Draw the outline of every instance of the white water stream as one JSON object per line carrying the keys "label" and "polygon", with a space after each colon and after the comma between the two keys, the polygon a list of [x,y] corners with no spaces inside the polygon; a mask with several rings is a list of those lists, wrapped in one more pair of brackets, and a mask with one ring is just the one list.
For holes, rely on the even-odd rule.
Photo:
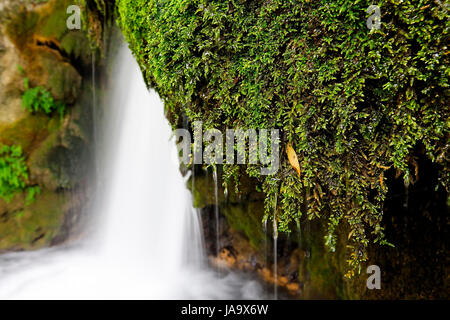
{"label": "white water stream", "polygon": [[136,62],[127,48],[122,48],[118,54],[112,87],[108,89],[110,100],[105,110],[110,116],[103,139],[99,143],[104,159],[100,159],[102,178],[92,215],[98,216],[95,226],[96,234],[78,243],[32,252],[11,253],[0,256],[0,298],[5,299],[201,299],[264,298],[262,290],[258,283],[235,273],[219,276],[206,265],[203,251],[200,218],[191,205],[191,196],[178,169],[174,142],[171,138],[171,129],[164,115],[163,103],[155,92],[147,90]]}

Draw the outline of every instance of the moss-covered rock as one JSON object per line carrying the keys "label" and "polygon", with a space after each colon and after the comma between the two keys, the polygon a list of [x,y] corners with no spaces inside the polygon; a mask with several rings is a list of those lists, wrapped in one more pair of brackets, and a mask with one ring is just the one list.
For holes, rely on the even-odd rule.
{"label": "moss-covered rock", "polygon": [[[253,165],[241,170],[230,164],[224,165],[223,178],[229,186],[231,176],[241,180],[255,175],[259,181],[251,183],[254,192],[257,188],[265,192],[265,216],[277,222],[280,231],[295,230],[296,219],[303,225],[316,218],[307,237],[302,232],[303,247],[293,249],[306,252],[308,257],[300,263],[299,281],[309,285],[310,296],[359,297],[441,297],[431,287],[438,287],[449,295],[442,284],[448,276],[445,257],[440,253],[448,249],[448,241],[437,241],[447,237],[443,228],[448,224],[449,154],[449,111],[445,93],[448,89],[448,59],[446,39],[449,27],[446,8],[440,1],[380,1],[382,28],[370,31],[367,26],[369,1],[201,1],[118,0],[119,24],[141,67],[147,83],[156,89],[165,102],[171,122],[175,128],[185,116],[190,123],[200,119],[207,128],[280,128],[283,150],[288,144],[298,157],[299,167],[294,170],[285,153],[281,153],[281,167],[275,176],[258,177],[258,171]],[[229,224],[257,247],[260,237],[253,225],[264,214],[249,215],[250,202],[245,197],[251,192],[243,192],[245,198],[226,206],[219,195],[220,208],[229,220]],[[417,186],[432,193],[421,199],[421,211],[406,210],[415,217],[413,222],[389,204],[391,197],[399,199]],[[370,264],[380,264],[390,282],[382,285],[392,287],[383,291],[368,291],[365,285],[365,268]],[[210,184],[200,180],[194,189],[195,204],[210,212],[214,194]],[[388,246],[389,240],[406,252],[400,267],[397,261],[401,250]],[[427,276],[427,289],[419,289],[421,274]],[[425,243],[430,243],[430,255],[421,254]],[[441,276],[433,276],[429,271],[434,263]],[[428,256],[434,262],[428,264],[418,257]],[[407,230],[401,226],[401,219],[409,220]],[[425,236],[416,227],[424,224]],[[398,270],[405,270],[407,277],[400,275]],[[287,246],[287,256],[294,251]],[[353,280],[343,280],[344,273]],[[408,243],[415,245],[408,251]],[[407,280],[416,285],[406,285]]]}
{"label": "moss-covered rock", "polygon": [[245,235],[253,247],[258,250],[262,250],[264,246],[264,241],[266,240],[266,236],[263,232],[262,221],[264,213],[264,204],[261,202],[244,202],[239,204],[230,204],[224,207],[222,211],[226,218],[231,228],[236,231],[241,232]]}
{"label": "moss-covered rock", "polygon": [[[10,203],[0,198],[0,251],[31,249],[53,244],[66,239],[73,226],[74,217],[78,215],[89,200],[85,191],[89,190],[87,167],[90,163],[90,151],[89,142],[92,138],[92,83],[84,80],[90,78],[91,58],[92,54],[86,32],[81,30],[68,30],[66,25],[67,7],[73,3],[69,1],[50,0],[45,2],[16,1],[6,3],[0,7],[0,72],[2,81],[0,83],[0,144],[21,147],[26,161],[28,178],[23,192],[19,191]],[[32,113],[23,108],[21,101],[25,90],[24,81],[27,77],[30,87],[40,86],[49,92],[53,99],[66,105],[66,112],[60,116],[54,112],[47,114],[37,111]],[[27,191],[31,186],[34,193],[35,202],[27,201]]]}
{"label": "moss-covered rock", "polygon": [[48,245],[54,237],[58,234],[64,217],[63,213],[68,209],[69,198],[69,194],[60,194],[44,190],[42,193],[36,196],[36,200],[28,206],[23,206],[25,197],[25,194],[18,194],[11,204],[0,204],[0,251],[19,250],[27,250],[39,248]]}
{"label": "moss-covered rock", "polygon": [[[388,244],[383,233],[383,205],[388,189],[385,176],[387,170],[393,168],[399,171],[407,185],[414,181],[415,171],[414,158],[420,145],[425,146],[426,154],[441,170],[441,188],[449,188],[448,159],[449,114],[444,93],[448,88],[448,58],[445,38],[448,32],[448,21],[445,7],[440,2],[424,1],[380,1],[382,28],[369,31],[366,22],[370,15],[365,12],[372,2],[326,1],[176,1],[118,0],[120,25],[142,69],[147,82],[158,91],[176,125],[180,116],[186,115],[190,121],[202,120],[206,127],[277,128],[281,130],[283,148],[289,144],[298,156],[301,175],[294,171],[283,151],[281,158],[281,167],[275,177],[259,177],[266,195],[266,214],[277,221],[280,231],[288,231],[299,214],[328,221],[327,245],[333,249],[337,239],[334,231],[342,222],[350,227],[349,252],[350,276],[368,259],[367,250],[370,243]],[[258,177],[259,171],[253,166],[248,166],[245,174]],[[273,210],[274,204],[279,204],[279,210]],[[230,164],[225,171],[235,170]]]}

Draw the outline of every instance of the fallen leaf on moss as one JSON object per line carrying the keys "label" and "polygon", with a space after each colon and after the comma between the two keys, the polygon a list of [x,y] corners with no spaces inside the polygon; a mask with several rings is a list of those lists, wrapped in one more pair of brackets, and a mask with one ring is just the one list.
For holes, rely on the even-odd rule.
{"label": "fallen leaf on moss", "polygon": [[382,172],[379,177],[379,182],[382,189],[383,190],[385,190],[384,183],[384,175]]}
{"label": "fallen leaf on moss", "polygon": [[348,234],[348,238],[349,240],[355,231],[355,229],[351,230],[352,231]]}
{"label": "fallen leaf on moss", "polygon": [[288,142],[286,149],[286,151],[288,158],[288,159],[291,165],[298,174],[300,178],[301,172],[300,167],[297,155],[295,151],[290,145]]}

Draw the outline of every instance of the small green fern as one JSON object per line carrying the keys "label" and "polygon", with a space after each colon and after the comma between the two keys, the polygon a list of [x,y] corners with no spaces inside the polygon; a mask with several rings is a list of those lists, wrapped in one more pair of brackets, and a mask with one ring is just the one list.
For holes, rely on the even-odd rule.
{"label": "small green fern", "polygon": [[28,178],[29,178],[28,170],[22,150],[20,146],[16,146],[0,145],[0,198],[8,202],[10,202],[14,195],[19,192],[27,190],[26,205],[31,204],[35,199],[36,195],[40,193],[40,188],[36,186],[27,187]]}
{"label": "small green fern", "polygon": [[29,83],[29,79],[25,77],[24,81],[25,91],[22,97],[22,106],[26,109],[33,113],[41,112],[41,111],[48,115],[55,111],[62,117],[63,117],[66,107],[64,103],[57,101],[55,101],[50,92],[41,86],[30,88]]}
{"label": "small green fern", "polygon": [[28,179],[28,170],[24,158],[22,154],[22,150],[20,146],[5,146],[0,146],[0,197],[9,202],[17,191],[22,191],[26,186],[26,182]]}

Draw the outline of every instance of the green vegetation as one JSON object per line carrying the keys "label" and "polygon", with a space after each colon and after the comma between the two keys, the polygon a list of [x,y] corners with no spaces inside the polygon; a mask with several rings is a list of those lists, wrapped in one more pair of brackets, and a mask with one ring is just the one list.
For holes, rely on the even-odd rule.
{"label": "green vegetation", "polygon": [[30,0],[26,1],[34,4],[39,4],[48,2],[48,0]]}
{"label": "green vegetation", "polygon": [[77,4],[81,7],[83,12],[82,17],[82,25],[86,32],[92,50],[99,50],[99,52],[103,57],[105,46],[105,35],[107,38],[105,31],[111,27],[113,23],[113,18],[115,9],[114,6],[114,1],[102,0],[77,0]]}
{"label": "green vegetation", "polygon": [[39,86],[32,88],[29,87],[29,81],[26,77],[24,80],[25,91],[22,97],[22,106],[28,110],[33,113],[42,111],[46,114],[51,114],[54,110],[59,114],[61,118],[63,117],[66,107],[64,103],[57,101],[55,101],[50,92],[41,86]]}
{"label": "green vegetation", "polygon": [[[382,227],[383,205],[388,187],[385,176],[387,170],[393,170],[402,175],[406,186],[414,182],[418,170],[415,158],[419,150],[424,150],[427,157],[442,167],[441,182],[449,190],[448,158],[449,110],[447,101],[449,68],[447,39],[449,27],[448,12],[442,2],[429,0],[379,1],[381,15],[381,30],[369,30],[365,23],[369,15],[366,10],[373,1],[323,0],[220,1],[192,0],[118,0],[119,24],[142,69],[148,84],[156,89],[163,99],[175,126],[183,113],[192,121],[201,120],[207,128],[280,128],[282,135],[282,145],[290,144],[298,157],[301,175],[296,173],[283,152],[281,167],[276,176],[259,177],[266,199],[266,218],[277,219],[280,231],[288,231],[294,219],[303,215],[328,221],[328,233],[324,239],[332,252],[336,244],[335,230],[342,223],[348,224],[350,278],[366,259],[369,243],[387,244]],[[234,165],[224,165],[225,183],[244,174],[258,177],[260,168],[248,165],[245,170]]]}
{"label": "green vegetation", "polygon": [[32,186],[27,188],[27,195],[25,201],[25,203],[27,206],[34,202],[36,199],[36,195],[40,194],[41,192],[41,190],[39,186]]}
{"label": "green vegetation", "polygon": [[16,193],[23,190],[26,186],[26,182],[28,178],[28,170],[20,146],[8,146],[2,145],[0,148],[0,198],[10,201],[15,194]]}
{"label": "green vegetation", "polygon": [[[0,145],[0,198],[8,202],[12,199],[15,194],[22,191],[26,188],[28,177],[28,169],[23,156],[21,146],[14,146]],[[32,202],[36,193],[40,193],[38,187],[32,187],[26,200],[27,204]]]}

